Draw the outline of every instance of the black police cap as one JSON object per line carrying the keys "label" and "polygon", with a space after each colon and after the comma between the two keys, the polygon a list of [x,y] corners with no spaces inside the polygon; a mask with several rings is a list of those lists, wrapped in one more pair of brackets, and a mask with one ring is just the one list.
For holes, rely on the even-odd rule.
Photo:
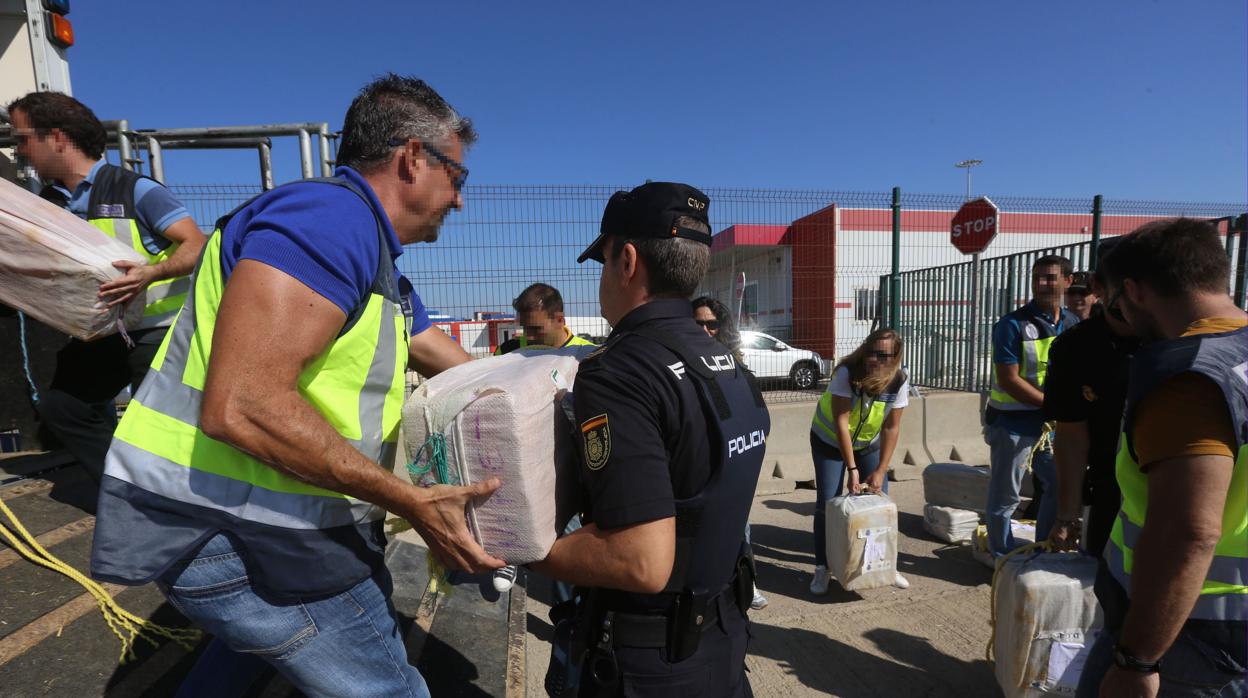
{"label": "black police cap", "polygon": [[604,211],[599,235],[576,260],[581,263],[588,259],[604,262],[603,249],[606,238],[612,235],[634,239],[669,239],[673,237],[687,238],[707,245],[711,245],[711,234],[677,225],[677,219],[684,215],[709,227],[708,211],[710,198],[694,187],[685,184],[665,182],[649,182],[627,192],[619,191],[612,195]]}

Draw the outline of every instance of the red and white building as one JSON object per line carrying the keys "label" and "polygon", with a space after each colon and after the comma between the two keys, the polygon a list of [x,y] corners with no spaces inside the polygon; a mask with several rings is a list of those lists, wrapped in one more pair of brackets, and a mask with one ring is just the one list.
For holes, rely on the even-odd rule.
{"label": "red and white building", "polygon": [[[876,313],[880,275],[891,272],[891,209],[842,208],[834,204],[784,225],[733,224],[713,237],[711,267],[699,293],[715,297],[732,307],[734,280],[743,271],[746,283],[742,303],[742,327],[770,333],[799,347],[819,352],[825,359],[833,359],[853,350],[868,334]],[[1092,214],[1014,213],[1000,213],[1000,232],[982,256],[986,258],[1090,240]],[[902,211],[900,268],[904,271],[969,261],[950,244],[950,224],[954,211],[908,210]],[[1150,216],[1102,215],[1102,235],[1108,237],[1126,233],[1154,218]]]}

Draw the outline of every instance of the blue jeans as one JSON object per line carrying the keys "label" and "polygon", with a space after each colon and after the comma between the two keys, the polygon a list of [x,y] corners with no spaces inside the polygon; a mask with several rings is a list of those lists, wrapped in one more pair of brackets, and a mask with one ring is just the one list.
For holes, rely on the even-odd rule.
{"label": "blue jeans", "polygon": [[[1243,634],[1243,625],[1188,622],[1161,660],[1159,698],[1230,698],[1248,695],[1248,635]],[[1105,675],[1113,663],[1112,649],[1117,640],[1118,634],[1107,629],[1100,633],[1090,651],[1081,676],[1077,694],[1078,698],[1096,698]]]}
{"label": "blue jeans", "polygon": [[[990,448],[991,474],[986,507],[986,525],[989,548],[994,557],[1003,555],[1018,547],[1011,530],[1011,517],[1020,502],[1020,489],[1027,471],[1026,462],[1039,437],[1017,434],[997,424],[986,428],[985,439]],[[1057,491],[1055,465],[1051,451],[1042,451],[1035,454],[1031,467],[1043,487],[1036,527],[1036,537],[1038,541],[1047,539],[1056,518],[1056,497]]]}
{"label": "blue jeans", "polygon": [[157,581],[171,604],[214,637],[179,689],[178,697],[240,695],[263,671],[267,662],[308,696],[410,696],[428,698],[429,692],[423,677],[409,663],[393,605],[389,602],[390,578],[384,567],[378,574],[335,596],[314,600],[278,601],[265,598],[253,588],[233,539],[221,533],[209,540],[192,558],[177,563]]}
{"label": "blue jeans", "polygon": [[[815,551],[815,562],[817,566],[827,566],[826,548],[825,510],[827,501],[841,495],[844,487],[845,471],[844,457],[840,450],[828,444],[812,431],[810,435],[812,455],[814,464],[817,496],[814,519],[813,532]],[[859,481],[862,482],[880,467],[880,451],[876,449],[866,452],[854,452],[855,463],[859,470]],[[884,478],[883,491],[888,493],[888,479]]]}

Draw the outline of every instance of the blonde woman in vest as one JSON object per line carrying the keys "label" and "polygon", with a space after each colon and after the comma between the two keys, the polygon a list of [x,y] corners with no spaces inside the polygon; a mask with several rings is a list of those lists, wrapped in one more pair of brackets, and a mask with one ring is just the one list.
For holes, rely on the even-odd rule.
{"label": "blonde woman in vest", "polygon": [[[888,493],[887,466],[898,441],[902,413],[908,402],[909,380],[902,368],[902,339],[892,329],[879,329],[869,335],[857,349],[841,361],[833,372],[828,388],[819,401],[812,423],[810,440],[815,469],[817,496],[813,530],[816,565],[810,589],[814,595],[827,594],[829,582],[826,554],[825,525],[826,502],[843,494],[843,481],[848,472],[848,492]],[[898,573],[896,582],[899,587],[909,587],[908,582]]]}

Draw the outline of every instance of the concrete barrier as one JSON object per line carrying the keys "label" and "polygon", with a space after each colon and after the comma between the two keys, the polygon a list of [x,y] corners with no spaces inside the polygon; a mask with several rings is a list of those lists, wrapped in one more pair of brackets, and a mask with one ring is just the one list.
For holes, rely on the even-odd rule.
{"label": "concrete barrier", "polygon": [[900,433],[895,451],[888,465],[892,480],[899,481],[918,479],[921,475],[924,468],[934,460],[924,441],[924,423],[925,397],[910,396],[908,405],[902,414]]}
{"label": "concrete barrier", "polygon": [[[810,423],[817,403],[813,402],[768,404],[772,427],[767,441],[763,471],[758,491],[761,495],[765,488],[783,487],[775,481],[763,484],[770,480],[797,482],[813,481],[815,475],[809,444]],[[925,443],[925,398],[913,396],[902,417],[900,437],[889,466],[894,480],[908,480],[920,478],[923,469],[934,460]]]}
{"label": "concrete barrier", "polygon": [[813,481],[815,476],[809,438],[811,421],[817,403],[813,401],[790,403],[768,403],[771,420],[771,430],[766,443],[760,490],[768,476],[795,483]]}
{"label": "concrete barrier", "polygon": [[982,418],[982,397],[979,393],[956,392],[940,392],[926,395],[923,401],[925,443],[933,461],[941,462],[952,461],[975,465],[987,465],[989,461],[989,449],[983,437]]}

